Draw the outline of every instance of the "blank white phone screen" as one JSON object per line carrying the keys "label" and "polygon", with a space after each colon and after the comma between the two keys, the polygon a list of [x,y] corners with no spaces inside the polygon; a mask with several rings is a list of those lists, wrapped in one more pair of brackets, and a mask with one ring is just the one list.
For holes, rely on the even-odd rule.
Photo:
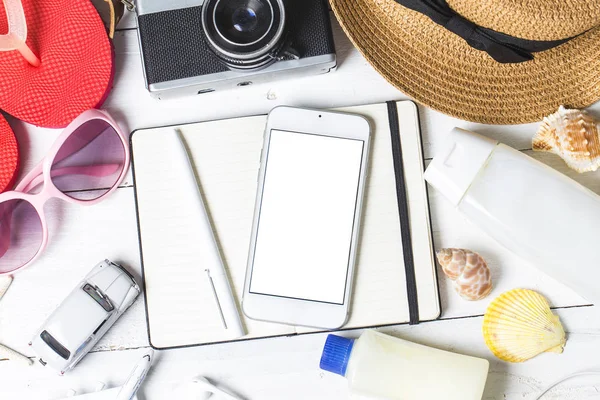
{"label": "blank white phone screen", "polygon": [[272,130],[269,140],[265,165],[265,176],[259,214],[252,273],[249,291],[253,293],[338,304],[343,304],[350,259],[350,252],[358,197],[361,167],[365,142],[361,140],[323,136],[312,134]]}

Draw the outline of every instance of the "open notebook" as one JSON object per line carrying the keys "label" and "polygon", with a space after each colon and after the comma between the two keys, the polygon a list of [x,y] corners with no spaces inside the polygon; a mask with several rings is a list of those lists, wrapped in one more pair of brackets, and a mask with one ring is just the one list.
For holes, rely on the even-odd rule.
{"label": "open notebook", "polygon": [[[193,253],[195,238],[189,235],[191,221],[186,216],[186,195],[179,190],[178,176],[170,171],[170,161],[166,158],[161,144],[174,129],[180,130],[190,154],[238,304],[242,296],[253,215],[257,177],[266,115],[139,130],[133,133],[131,139],[136,200],[149,339],[151,345],[157,349],[230,341],[224,329],[207,276]],[[372,129],[372,146],[369,163],[369,171],[350,315],[343,329],[371,327],[436,319],[441,314],[432,242],[427,193],[423,175],[424,166],[416,105],[410,101],[403,101],[345,108],[339,110],[360,114],[369,119]],[[247,334],[237,340],[315,332],[312,328],[296,327],[251,320],[242,315]],[[411,251],[402,251],[410,244]]]}

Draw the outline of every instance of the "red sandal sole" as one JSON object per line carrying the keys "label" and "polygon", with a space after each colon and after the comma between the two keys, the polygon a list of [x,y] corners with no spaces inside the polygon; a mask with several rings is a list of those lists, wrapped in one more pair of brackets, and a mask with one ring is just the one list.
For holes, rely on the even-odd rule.
{"label": "red sandal sole", "polygon": [[1,114],[0,116],[0,193],[12,188],[16,180],[19,164],[19,159],[18,144],[15,136],[8,123]]}

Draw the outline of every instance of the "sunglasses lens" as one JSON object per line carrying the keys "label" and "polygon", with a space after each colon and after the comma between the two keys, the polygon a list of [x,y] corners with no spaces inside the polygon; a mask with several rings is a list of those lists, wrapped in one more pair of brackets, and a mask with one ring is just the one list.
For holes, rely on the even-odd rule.
{"label": "sunglasses lens", "polygon": [[80,200],[94,200],[104,195],[117,184],[120,176],[125,168],[125,148],[119,135],[109,123],[100,119],[95,119],[86,122],[74,131],[62,145],[53,161],[51,173],[53,183],[60,191],[73,198]]}
{"label": "sunglasses lens", "polygon": [[22,200],[10,200],[0,204],[0,273],[5,273],[13,271],[28,263],[38,252],[41,246],[43,237],[42,224],[39,215],[36,210],[29,202]]}

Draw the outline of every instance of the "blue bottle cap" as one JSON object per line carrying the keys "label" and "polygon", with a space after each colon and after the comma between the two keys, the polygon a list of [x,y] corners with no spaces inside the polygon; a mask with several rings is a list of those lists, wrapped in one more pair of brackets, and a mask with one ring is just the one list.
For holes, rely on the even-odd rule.
{"label": "blue bottle cap", "polygon": [[324,370],[345,376],[346,371],[351,352],[354,344],[354,339],[350,339],[332,334],[329,334],[326,340],[320,362],[320,368]]}

